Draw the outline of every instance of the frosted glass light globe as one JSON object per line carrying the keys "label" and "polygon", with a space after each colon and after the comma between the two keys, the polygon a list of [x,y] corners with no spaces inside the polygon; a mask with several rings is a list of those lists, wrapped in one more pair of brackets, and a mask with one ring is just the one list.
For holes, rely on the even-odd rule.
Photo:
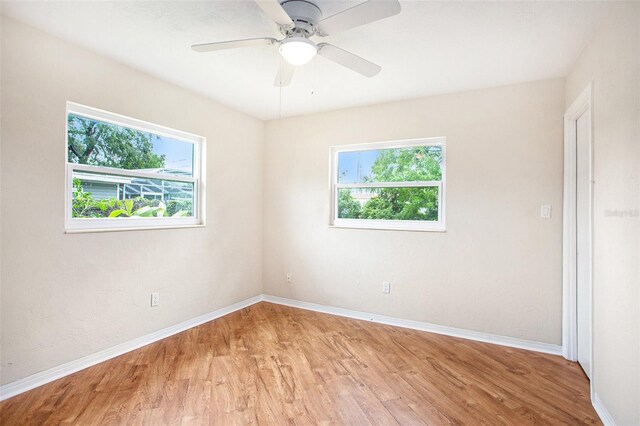
{"label": "frosted glass light globe", "polygon": [[315,42],[303,37],[289,37],[281,42],[279,49],[280,53],[286,61],[293,65],[298,66],[308,63],[317,53],[317,48]]}

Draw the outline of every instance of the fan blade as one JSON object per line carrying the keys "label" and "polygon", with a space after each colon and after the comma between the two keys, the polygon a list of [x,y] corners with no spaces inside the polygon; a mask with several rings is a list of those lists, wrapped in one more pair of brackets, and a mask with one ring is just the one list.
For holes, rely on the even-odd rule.
{"label": "fan blade", "polygon": [[259,38],[238,40],[218,42],[199,44],[191,46],[194,51],[201,52],[208,52],[220,50],[262,46],[268,46],[277,42],[277,40],[273,38],[268,38]]}
{"label": "fan blade", "polygon": [[259,7],[274,21],[278,24],[284,26],[292,26],[295,24],[281,5],[278,0],[255,0]]}
{"label": "fan blade", "polygon": [[275,87],[283,87],[289,85],[294,75],[295,67],[286,61],[281,59],[281,64],[275,79],[274,84]]}
{"label": "fan blade", "polygon": [[320,43],[318,46],[318,54],[345,67],[357,72],[367,77],[373,77],[379,73],[382,68],[378,65],[347,51],[332,45],[325,43]]}
{"label": "fan blade", "polygon": [[389,17],[400,13],[401,9],[400,3],[396,0],[369,0],[365,2],[326,18],[318,23],[317,28],[319,35],[326,36]]}

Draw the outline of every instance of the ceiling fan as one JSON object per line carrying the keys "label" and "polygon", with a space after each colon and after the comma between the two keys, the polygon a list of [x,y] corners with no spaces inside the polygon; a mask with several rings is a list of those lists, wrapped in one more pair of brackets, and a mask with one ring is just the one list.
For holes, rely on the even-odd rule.
{"label": "ceiling fan", "polygon": [[255,0],[264,12],[277,23],[284,38],[279,40],[275,38],[266,37],[217,42],[193,45],[192,49],[198,52],[204,52],[249,47],[278,45],[280,54],[286,60],[275,79],[275,86],[285,86],[290,83],[296,66],[305,65],[318,54],[328,59],[367,77],[373,77],[381,71],[380,66],[345,50],[327,43],[315,43],[310,37],[315,36],[323,37],[389,17],[398,14],[401,9],[398,0],[369,0],[331,16],[324,18],[321,9],[310,0],[286,0],[281,3],[279,0]]}

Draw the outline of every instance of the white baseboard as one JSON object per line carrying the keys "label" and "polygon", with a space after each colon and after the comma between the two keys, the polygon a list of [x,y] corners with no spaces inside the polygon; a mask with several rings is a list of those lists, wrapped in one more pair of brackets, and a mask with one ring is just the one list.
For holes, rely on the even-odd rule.
{"label": "white baseboard", "polygon": [[609,412],[606,407],[600,399],[597,393],[593,393],[592,404],[596,412],[600,418],[604,426],[615,426],[616,424],[613,418]]}
{"label": "white baseboard", "polygon": [[[0,401],[4,400],[89,367],[191,328],[202,324],[262,301],[351,318],[456,337],[477,341],[556,355],[561,355],[561,347],[556,345],[461,329],[423,322],[403,319],[300,301],[269,295],[259,295],[217,310],[115,346],[12,382],[0,387]],[[603,405],[602,410],[609,416]]]}
{"label": "white baseboard", "polygon": [[488,343],[550,354],[557,355],[562,355],[562,347],[557,345],[480,332],[444,326],[425,322],[409,320],[347,309],[334,307],[268,295],[263,295],[263,300],[267,302],[319,312],[378,323],[434,333]]}
{"label": "white baseboard", "polygon": [[202,324],[262,301],[262,295],[253,297],[197,317],[115,346],[78,359],[23,378],[0,387],[0,401],[27,391],[115,357]]}

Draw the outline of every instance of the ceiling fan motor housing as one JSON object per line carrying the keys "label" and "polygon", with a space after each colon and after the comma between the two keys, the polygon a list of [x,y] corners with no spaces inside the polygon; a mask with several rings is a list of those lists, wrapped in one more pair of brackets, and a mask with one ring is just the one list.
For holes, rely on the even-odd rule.
{"label": "ceiling fan motor housing", "polygon": [[[401,12],[399,0],[368,0],[323,19],[323,13],[316,3],[319,0],[255,0],[257,4],[279,27],[280,32],[285,36],[281,41],[271,37],[265,37],[198,44],[191,47],[197,52],[210,52],[220,50],[270,45],[277,44],[281,55],[288,64],[295,66],[304,65],[318,55],[367,77],[373,77],[381,71],[381,67],[359,56],[328,43],[316,43],[310,38],[315,35],[323,37],[393,16]],[[281,87],[288,84],[291,80],[293,67],[286,66],[287,72],[280,73],[275,85]]]}
{"label": "ceiling fan motor housing", "polygon": [[316,25],[322,18],[322,11],[318,6],[311,2],[304,0],[287,0],[281,4],[284,9],[294,23],[294,28],[280,27],[281,32],[286,36],[290,36],[297,33],[303,33],[307,37],[312,36],[316,30]]}

